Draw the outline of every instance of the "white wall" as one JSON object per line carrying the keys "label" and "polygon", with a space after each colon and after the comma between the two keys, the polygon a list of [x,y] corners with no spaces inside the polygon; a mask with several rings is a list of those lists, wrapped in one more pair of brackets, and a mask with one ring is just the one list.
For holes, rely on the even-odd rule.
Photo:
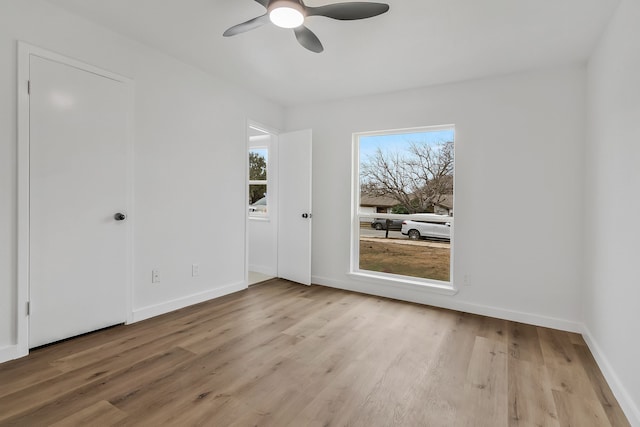
{"label": "white wall", "polygon": [[585,233],[587,237],[585,278],[584,319],[586,327],[586,337],[590,342],[592,350],[632,424],[640,426],[640,309],[640,283],[638,272],[640,256],[640,28],[640,2],[632,0],[623,0],[591,58],[588,69],[589,109],[588,114],[589,132],[586,165]]}
{"label": "white wall", "polygon": [[[582,221],[583,157],[585,118],[585,66],[579,65],[382,95],[288,109],[286,115],[286,129],[313,128],[314,212],[313,237],[313,282],[322,284],[567,329],[578,330],[580,318],[579,290],[582,266]],[[456,124],[455,250],[454,281],[461,282],[464,274],[468,274],[470,284],[454,296],[445,296],[419,290],[382,285],[360,280],[348,275],[350,258],[351,160],[352,133],[443,124]],[[560,206],[561,210],[547,211],[539,210],[544,205]]]}
{"label": "white wall", "polygon": [[[281,108],[172,58],[109,31],[40,0],[0,0],[0,201],[0,362],[12,356],[12,347],[16,342],[15,326],[16,306],[16,77],[17,39],[132,78],[135,82],[135,210],[132,219],[135,225],[135,276],[134,303],[137,319],[244,286],[245,265],[244,240],[245,217],[246,119],[250,118],[275,128],[282,128],[283,112]],[[161,283],[151,285],[150,272],[154,267],[161,270]],[[200,278],[191,278],[191,263],[200,263]]]}

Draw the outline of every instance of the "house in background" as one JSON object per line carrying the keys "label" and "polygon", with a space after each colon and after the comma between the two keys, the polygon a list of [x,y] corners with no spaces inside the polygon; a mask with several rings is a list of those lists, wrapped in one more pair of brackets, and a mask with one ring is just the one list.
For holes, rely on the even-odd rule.
{"label": "house in background", "polygon": [[362,213],[372,213],[370,214],[380,213],[387,214],[392,213],[392,207],[398,205],[398,203],[396,200],[390,197],[380,196],[374,196],[362,194],[360,200],[360,207]]}
{"label": "house in background", "polygon": [[436,203],[434,203],[434,213],[441,215],[453,216],[453,195],[445,195]]}
{"label": "house in background", "polygon": [[[378,213],[387,214],[391,214],[394,206],[399,205],[398,201],[390,197],[384,196],[375,196],[364,194],[362,194],[360,198],[360,212],[364,214],[373,214]],[[441,196],[439,201],[432,206],[432,212],[439,215],[444,215],[453,216],[453,194]]]}
{"label": "house in background", "polygon": [[[229,39],[220,36],[227,27],[265,12],[258,2],[246,0],[232,2],[156,1],[150,14],[149,2],[121,0],[4,0],[0,5],[0,320],[0,362],[19,357],[26,352],[19,324],[28,314],[17,284],[24,277],[23,246],[16,238],[25,198],[17,183],[26,170],[17,166],[26,153],[18,148],[18,105],[23,105],[29,83],[19,75],[18,40],[132,79],[134,104],[131,126],[134,140],[133,183],[131,321],[135,321],[246,288],[246,143],[248,119],[280,131],[313,129],[313,283],[582,333],[632,425],[640,425],[640,341],[637,274],[640,199],[627,196],[640,188],[640,131],[638,117],[640,110],[640,1],[625,0],[516,2],[488,1],[443,2],[418,0],[390,0],[393,14],[357,23],[315,20],[313,29],[325,43],[325,52],[316,56],[300,47],[291,33],[269,26]],[[428,289],[361,280],[350,273],[353,133],[450,124],[456,125],[456,193],[453,280],[456,294],[446,295]],[[563,218],[546,222],[540,231],[539,202],[563,207]],[[154,269],[162,270],[162,282],[150,283]],[[500,203],[500,215],[482,207]],[[372,203],[367,209],[389,209],[390,205]],[[192,277],[192,264],[199,263],[199,278]]]}
{"label": "house in background", "polygon": [[[388,214],[392,213],[392,208],[399,203],[393,198],[382,196],[374,196],[363,194],[361,194],[360,201],[360,209],[361,213],[370,214],[382,213],[383,214]],[[362,218],[361,216],[360,221],[363,224],[372,222],[372,218]]]}

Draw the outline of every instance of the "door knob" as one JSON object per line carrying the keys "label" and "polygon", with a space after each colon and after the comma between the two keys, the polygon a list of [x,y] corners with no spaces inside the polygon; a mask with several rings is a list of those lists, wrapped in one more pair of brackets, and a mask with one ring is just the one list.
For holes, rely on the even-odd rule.
{"label": "door knob", "polygon": [[122,221],[126,219],[126,215],[122,213],[117,213],[114,215],[114,219],[117,221]]}
{"label": "door knob", "polygon": [[306,218],[305,219],[309,217],[310,216],[306,213],[303,213],[302,216],[302,218]]}

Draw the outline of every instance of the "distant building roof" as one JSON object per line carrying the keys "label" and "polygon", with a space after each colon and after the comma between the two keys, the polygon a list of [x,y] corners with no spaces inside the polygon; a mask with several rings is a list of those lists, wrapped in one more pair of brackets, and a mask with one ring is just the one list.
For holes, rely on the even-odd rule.
{"label": "distant building roof", "polygon": [[[365,194],[361,194],[360,205],[366,207],[392,207],[400,204],[397,200],[391,197],[383,196],[373,196]],[[434,203],[434,205],[449,209],[453,209],[453,197],[452,193],[447,195],[443,195],[438,203]]]}
{"label": "distant building roof", "polygon": [[448,209],[452,209],[453,207],[453,196],[454,195],[450,194],[449,195],[445,195],[441,197],[441,199],[438,203],[434,203],[434,205],[442,207]]}
{"label": "distant building roof", "polygon": [[392,207],[398,205],[399,203],[397,200],[390,197],[382,196],[374,196],[363,194],[361,194],[360,205],[367,207]]}

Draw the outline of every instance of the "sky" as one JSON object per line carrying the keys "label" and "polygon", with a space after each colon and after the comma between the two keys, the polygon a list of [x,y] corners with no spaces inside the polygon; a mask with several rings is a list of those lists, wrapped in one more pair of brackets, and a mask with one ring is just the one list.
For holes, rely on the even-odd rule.
{"label": "sky", "polygon": [[380,148],[384,151],[389,151],[393,152],[400,151],[405,151],[409,146],[411,142],[426,142],[430,144],[435,144],[454,140],[454,129],[446,129],[444,130],[431,131],[412,133],[405,133],[378,135],[374,135],[360,136],[359,140],[360,146],[360,162],[364,161],[370,156],[374,155],[377,149]]}
{"label": "sky", "polygon": [[268,161],[268,149],[266,148],[250,148],[250,152],[255,153],[265,158],[265,161]]}

